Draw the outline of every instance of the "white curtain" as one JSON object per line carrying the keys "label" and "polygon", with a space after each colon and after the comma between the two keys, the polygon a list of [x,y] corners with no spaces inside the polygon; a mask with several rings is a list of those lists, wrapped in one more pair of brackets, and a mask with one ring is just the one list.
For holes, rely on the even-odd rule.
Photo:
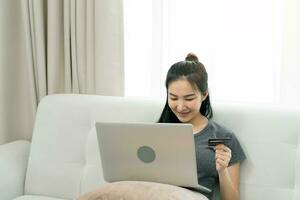
{"label": "white curtain", "polygon": [[123,41],[122,0],[5,0],[0,2],[1,30],[0,40],[1,44],[0,54],[1,58],[0,87],[1,91],[0,102],[0,144],[19,139],[31,139],[32,129],[37,105],[45,95],[57,93],[72,93],[114,95],[123,95]]}

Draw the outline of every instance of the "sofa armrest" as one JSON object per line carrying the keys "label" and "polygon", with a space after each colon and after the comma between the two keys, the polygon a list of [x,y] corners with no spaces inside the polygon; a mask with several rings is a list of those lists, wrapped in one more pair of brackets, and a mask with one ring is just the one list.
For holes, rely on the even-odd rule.
{"label": "sofa armrest", "polygon": [[23,140],[20,140],[1,145],[0,146],[0,200],[9,200],[13,199],[18,196],[23,195],[24,191],[24,187],[25,177],[27,166],[28,158],[30,147],[30,142]]}

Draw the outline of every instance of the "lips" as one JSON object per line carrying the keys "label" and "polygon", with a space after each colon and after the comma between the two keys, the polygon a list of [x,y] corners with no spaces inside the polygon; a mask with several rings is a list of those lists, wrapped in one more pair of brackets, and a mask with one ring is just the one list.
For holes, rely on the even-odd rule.
{"label": "lips", "polygon": [[179,113],[178,111],[178,115],[181,117],[184,117],[188,115],[190,112],[181,112]]}

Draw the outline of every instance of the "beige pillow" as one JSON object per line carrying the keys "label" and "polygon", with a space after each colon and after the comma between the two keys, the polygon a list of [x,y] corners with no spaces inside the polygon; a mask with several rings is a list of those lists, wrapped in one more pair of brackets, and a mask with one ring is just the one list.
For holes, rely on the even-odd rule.
{"label": "beige pillow", "polygon": [[183,188],[171,185],[158,183],[148,182],[126,181],[119,182],[109,183],[102,186],[97,189],[86,194],[78,198],[78,200],[208,200],[203,194]]}

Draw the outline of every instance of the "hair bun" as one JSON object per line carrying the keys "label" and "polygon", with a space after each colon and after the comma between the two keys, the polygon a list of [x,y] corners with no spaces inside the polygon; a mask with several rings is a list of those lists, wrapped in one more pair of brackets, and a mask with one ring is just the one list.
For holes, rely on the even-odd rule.
{"label": "hair bun", "polygon": [[187,54],[187,55],[185,59],[185,61],[190,61],[199,62],[198,57],[197,58],[196,54],[192,53],[191,53]]}

